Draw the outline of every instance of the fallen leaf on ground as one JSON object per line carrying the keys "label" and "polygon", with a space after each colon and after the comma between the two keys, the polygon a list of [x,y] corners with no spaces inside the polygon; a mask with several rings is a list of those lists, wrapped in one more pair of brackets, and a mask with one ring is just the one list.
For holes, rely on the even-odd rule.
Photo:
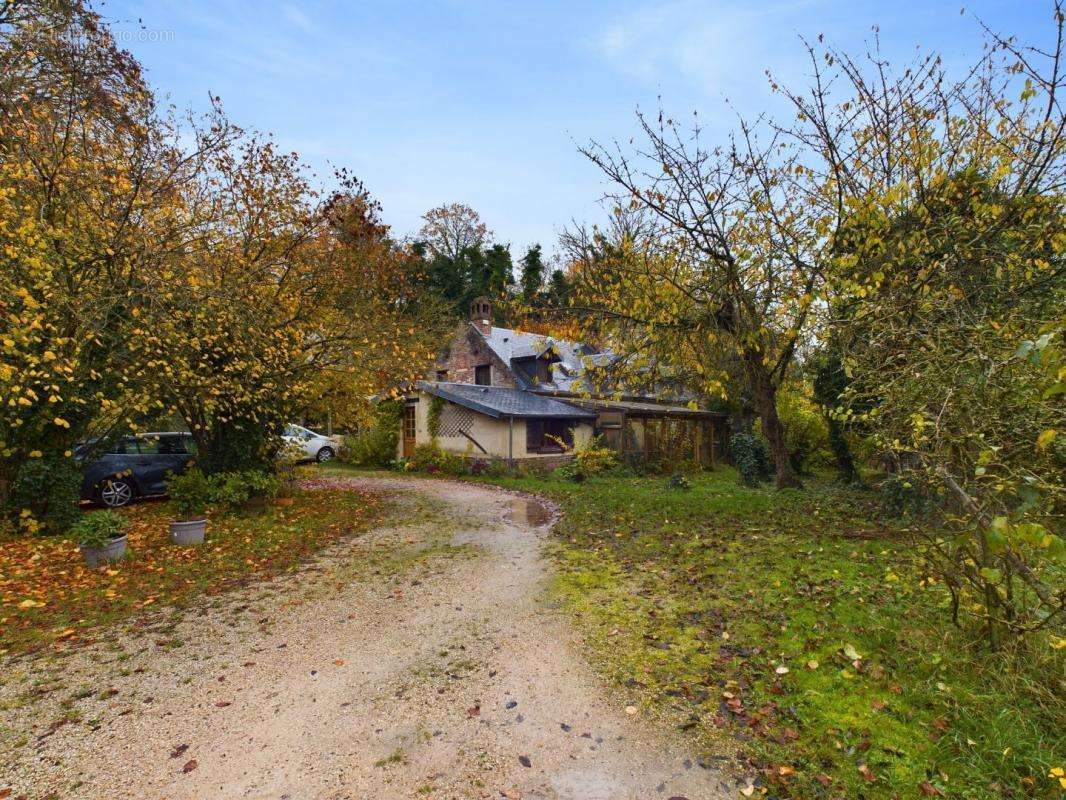
{"label": "fallen leaf on ground", "polygon": [[518,758],[519,762],[522,766],[527,768],[531,767],[531,761],[529,757],[521,754]]}
{"label": "fallen leaf on ground", "polygon": [[198,767],[198,763],[196,759],[190,759],[182,768],[182,772],[187,774],[194,770]]}
{"label": "fallen leaf on ground", "polygon": [[182,755],[188,750],[189,746],[188,744],[180,744],[175,746],[170,755],[172,759],[180,757]]}
{"label": "fallen leaf on ground", "polygon": [[224,708],[229,706],[232,704],[231,701],[219,701],[215,703],[216,707],[220,708]]}

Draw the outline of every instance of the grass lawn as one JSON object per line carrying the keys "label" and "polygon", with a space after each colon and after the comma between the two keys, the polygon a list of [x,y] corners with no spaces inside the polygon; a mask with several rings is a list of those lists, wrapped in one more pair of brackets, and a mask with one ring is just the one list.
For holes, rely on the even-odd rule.
{"label": "grass lawn", "polygon": [[193,599],[275,575],[293,567],[318,550],[342,537],[366,529],[381,516],[382,504],[374,495],[353,490],[322,487],[298,491],[292,506],[274,506],[258,513],[211,514],[206,542],[203,546],[177,547],[170,542],[168,524],[173,515],[165,502],[139,503],[121,511],[131,520],[127,557],[122,562],[95,569],[86,568],[75,542],[67,537],[19,537],[0,540],[0,655],[19,653],[51,646],[66,646],[96,635],[100,626],[124,620],[158,606],[179,606]]}
{"label": "grass lawn", "polygon": [[730,469],[693,477],[691,490],[671,489],[664,478],[599,477],[580,484],[552,478],[493,479],[501,485],[544,493],[560,502],[566,514],[555,530],[553,549],[559,568],[553,591],[586,632],[594,660],[606,675],[655,706],[668,708],[708,753],[721,753],[729,741],[745,772],[758,778],[750,796],[821,798],[1061,798],[1062,786],[1050,770],[1066,766],[1062,649],[990,657],[948,622],[942,590],[924,583],[905,524],[880,520],[876,497],[814,481],[803,491],[741,488]]}

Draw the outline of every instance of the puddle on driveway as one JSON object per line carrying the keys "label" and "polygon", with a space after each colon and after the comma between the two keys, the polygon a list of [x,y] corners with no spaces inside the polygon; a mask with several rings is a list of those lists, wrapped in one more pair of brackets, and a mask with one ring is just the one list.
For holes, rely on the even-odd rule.
{"label": "puddle on driveway", "polygon": [[552,515],[550,510],[540,502],[524,498],[519,498],[511,502],[508,518],[515,523],[524,524],[534,527],[542,526],[551,521]]}

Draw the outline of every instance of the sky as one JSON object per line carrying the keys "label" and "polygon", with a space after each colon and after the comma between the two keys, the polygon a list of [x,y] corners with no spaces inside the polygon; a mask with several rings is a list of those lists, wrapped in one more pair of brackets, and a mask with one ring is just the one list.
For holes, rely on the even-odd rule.
{"label": "sky", "polygon": [[1030,41],[1046,41],[1050,30],[1051,0],[981,0],[963,5],[957,0],[631,0],[626,2],[438,0],[332,2],[269,0],[111,0],[97,5],[121,43],[141,61],[158,96],[182,109],[204,110],[211,94],[218,95],[231,118],[244,127],[273,132],[280,145],[299,153],[327,187],[334,167],[348,167],[383,205],[383,216],[397,237],[416,234],[426,209],[455,201],[472,206],[517,258],[535,241],[552,254],[563,226],[600,220],[606,183],[576,147],[591,140],[626,144],[637,131],[636,109],[657,113],[660,106],[678,120],[696,110],[712,136],[725,136],[739,114],[780,113],[780,99],[769,91],[766,69],[788,85],[805,85],[807,72],[801,36],[817,37],[852,52],[864,52],[876,24],[883,52],[893,59],[908,60],[919,46],[941,52],[947,64],[965,64],[980,52],[979,18],[994,29]]}

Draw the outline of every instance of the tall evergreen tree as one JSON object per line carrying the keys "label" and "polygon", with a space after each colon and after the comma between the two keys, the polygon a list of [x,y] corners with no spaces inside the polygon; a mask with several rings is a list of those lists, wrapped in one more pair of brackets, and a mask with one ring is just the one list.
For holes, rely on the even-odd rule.
{"label": "tall evergreen tree", "polygon": [[550,275],[547,284],[546,294],[549,306],[554,309],[560,309],[565,308],[569,305],[572,293],[572,282],[564,270],[556,269]]}
{"label": "tall evergreen tree", "polygon": [[533,301],[543,288],[545,269],[542,257],[542,249],[540,244],[534,244],[527,251],[521,260],[521,290],[523,299],[527,302]]}

